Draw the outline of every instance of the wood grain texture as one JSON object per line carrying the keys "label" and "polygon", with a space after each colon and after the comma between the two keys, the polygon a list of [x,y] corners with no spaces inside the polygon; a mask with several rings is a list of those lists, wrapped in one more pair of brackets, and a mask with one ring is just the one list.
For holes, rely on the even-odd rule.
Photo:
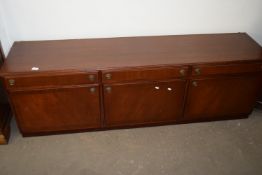
{"label": "wood grain texture", "polygon": [[[106,126],[125,126],[139,124],[146,124],[164,122],[170,122],[175,121],[182,116],[184,101],[185,90],[186,82],[185,80],[171,80],[173,81],[161,82],[145,82],[130,84],[112,84],[104,86],[104,94],[105,112]],[[107,89],[110,88],[110,91]]]}
{"label": "wood grain texture", "polygon": [[139,68],[135,68],[114,69],[103,71],[102,72],[102,81],[103,83],[124,82],[138,81],[151,80],[161,80],[166,79],[183,78],[187,77],[189,74],[189,66],[157,66],[154,67]]}
{"label": "wood grain texture", "polygon": [[[252,110],[262,84],[262,54],[260,46],[245,33],[231,34],[188,35],[176,36],[140,37],[79,40],[16,42],[12,48],[7,60],[0,71],[0,75],[7,91],[20,129],[24,136],[37,135],[45,135],[51,133],[62,133],[92,130],[102,130],[116,128],[134,127],[216,120],[247,117]],[[31,71],[31,67],[39,67],[40,71]],[[10,79],[16,80],[14,84],[10,85]],[[92,74],[94,79],[89,79]]]}
{"label": "wood grain texture", "polygon": [[228,34],[190,35],[143,37],[131,37],[99,39],[76,40],[50,41],[15,42],[12,48],[7,60],[1,70],[2,73],[27,72],[31,72],[31,67],[39,67],[41,71],[53,71],[69,69],[86,70],[92,70],[114,68],[131,67],[155,65],[185,64],[198,63],[226,62],[239,61],[251,61],[261,59],[261,51],[260,46],[245,33],[238,33],[234,34]]}
{"label": "wood grain texture", "polygon": [[239,64],[241,63],[235,64],[224,64],[218,65],[220,64],[212,65],[207,65],[209,64],[203,65],[196,65],[192,67],[192,75],[195,76],[201,76],[216,75],[220,74],[218,75],[225,74],[223,75],[233,74],[237,74],[255,72],[261,72],[262,70],[262,63],[260,62],[256,63],[245,63]]}
{"label": "wood grain texture", "polygon": [[251,113],[255,104],[257,98],[261,87],[262,77],[262,73],[258,74],[254,74],[242,76],[234,76],[210,78],[196,79],[192,79],[189,84],[189,88],[188,92],[187,101],[185,108],[184,120],[191,121],[189,120],[204,119],[213,119],[225,116],[229,117],[238,115],[240,116],[246,114],[246,115]]}
{"label": "wood grain texture", "polygon": [[[24,134],[36,132],[61,131],[78,129],[82,129],[97,128],[101,127],[100,111],[99,94],[99,87],[96,85],[83,85],[85,86],[72,87],[72,86],[56,89],[30,90],[24,91],[26,90],[11,93],[11,97],[19,127]],[[91,91],[92,88],[96,88],[94,92]]]}
{"label": "wood grain texture", "polygon": [[[51,73],[47,73],[35,72],[29,75],[27,74],[23,74],[8,76],[5,77],[5,82],[7,86],[7,89],[11,90],[13,89],[17,90],[18,89],[29,88],[58,87],[70,85],[78,85],[91,84],[98,83],[98,72],[75,71],[74,71],[70,71],[66,72],[56,72],[55,74]],[[13,86],[12,84],[11,86],[9,82],[11,80],[15,81],[14,82]]]}

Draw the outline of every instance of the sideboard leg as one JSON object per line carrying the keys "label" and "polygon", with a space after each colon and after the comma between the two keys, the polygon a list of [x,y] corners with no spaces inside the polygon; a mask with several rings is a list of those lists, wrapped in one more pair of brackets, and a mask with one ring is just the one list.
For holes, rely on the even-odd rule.
{"label": "sideboard leg", "polygon": [[10,128],[11,116],[11,111],[8,105],[0,105],[0,144],[8,144],[8,140],[9,141],[11,126]]}
{"label": "sideboard leg", "polygon": [[2,132],[1,130],[0,139],[0,144],[8,144],[9,139],[10,135],[10,125],[7,125],[3,130]]}

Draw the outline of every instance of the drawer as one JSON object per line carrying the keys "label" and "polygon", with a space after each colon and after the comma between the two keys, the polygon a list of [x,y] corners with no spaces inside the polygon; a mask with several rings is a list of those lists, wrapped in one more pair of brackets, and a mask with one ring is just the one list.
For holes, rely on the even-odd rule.
{"label": "drawer", "polygon": [[199,65],[193,66],[192,71],[192,75],[195,76],[207,75],[226,74],[234,74],[249,73],[262,71],[262,63],[251,63],[245,64],[241,63],[243,64],[237,64],[219,65]]}
{"label": "drawer", "polygon": [[131,81],[148,80],[154,80],[169,79],[186,77],[189,73],[189,69],[188,66],[167,66],[163,67],[159,67],[141,68],[130,68],[126,69],[110,70],[102,71],[102,80],[104,83],[121,82]]}
{"label": "drawer", "polygon": [[47,74],[41,73],[37,73],[28,75],[21,75],[11,76],[5,77],[6,87],[9,89],[18,88],[22,88],[43,87],[52,87],[56,86],[77,85],[98,83],[98,73],[96,72],[71,72],[69,73],[45,73]]}

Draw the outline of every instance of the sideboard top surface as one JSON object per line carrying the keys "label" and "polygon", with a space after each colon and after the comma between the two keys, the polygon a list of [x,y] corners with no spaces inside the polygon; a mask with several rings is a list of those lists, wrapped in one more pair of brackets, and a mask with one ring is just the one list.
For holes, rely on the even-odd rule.
{"label": "sideboard top surface", "polygon": [[262,60],[261,56],[262,54],[260,46],[250,37],[244,33],[235,33],[233,34],[210,34],[188,35],[166,36],[134,37],[107,38],[103,39],[81,39],[67,40],[45,41],[33,41],[15,42],[6,61],[1,69],[1,73],[30,72],[32,67],[39,67],[39,71],[74,70],[100,70],[112,68],[161,65],[184,64],[228,62],[241,61],[257,61]]}

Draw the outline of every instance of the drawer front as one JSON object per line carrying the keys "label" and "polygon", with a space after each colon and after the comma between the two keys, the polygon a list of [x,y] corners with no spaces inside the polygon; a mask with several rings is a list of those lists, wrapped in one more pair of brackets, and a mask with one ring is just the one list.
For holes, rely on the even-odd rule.
{"label": "drawer front", "polygon": [[102,74],[102,80],[104,83],[123,82],[133,81],[146,80],[153,80],[170,79],[174,78],[185,77],[188,75],[189,69],[187,66],[172,66],[168,67],[164,67],[144,68],[133,68],[117,70],[111,70],[103,71]]}
{"label": "drawer front", "polygon": [[98,73],[96,72],[78,72],[74,73],[64,73],[48,74],[22,75],[8,77],[5,79],[6,83],[6,87],[9,89],[20,88],[44,87],[64,86],[69,85],[78,85],[96,83],[98,82]]}
{"label": "drawer front", "polygon": [[201,65],[193,66],[192,73],[193,76],[209,75],[222,74],[232,74],[245,73],[249,73],[262,71],[262,63],[250,63],[246,64],[238,64],[220,65]]}

